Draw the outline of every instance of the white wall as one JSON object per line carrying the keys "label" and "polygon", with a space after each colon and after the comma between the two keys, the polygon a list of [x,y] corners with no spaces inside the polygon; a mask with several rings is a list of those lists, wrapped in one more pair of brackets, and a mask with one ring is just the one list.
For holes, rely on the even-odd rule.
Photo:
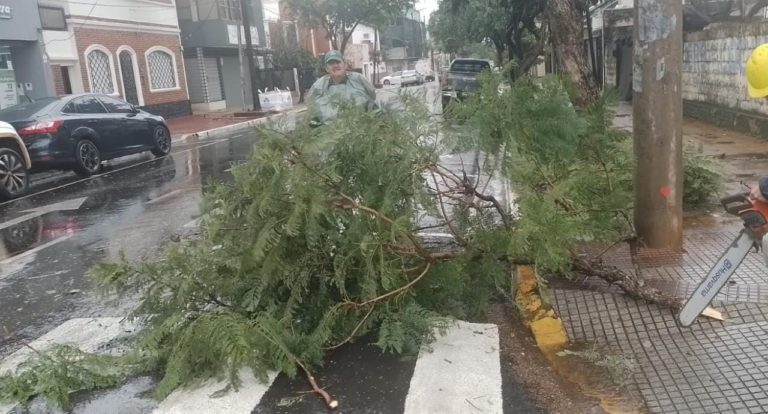
{"label": "white wall", "polygon": [[371,60],[368,45],[362,44],[348,44],[345,53],[345,60],[349,63],[352,68],[357,69],[362,69],[366,63],[370,63]]}
{"label": "white wall", "polygon": [[72,31],[55,31],[43,30],[42,35],[49,61],[52,63],[75,63],[78,59],[78,54],[75,39],[71,32]]}
{"label": "white wall", "polygon": [[[133,28],[142,30],[178,32],[178,20],[175,5],[147,0],[40,0],[40,5],[62,7],[69,16],[68,21],[69,26],[76,25],[88,24],[90,26],[120,26],[120,23],[98,20],[101,19],[108,19],[133,22],[132,24],[124,24],[126,28]],[[142,22],[156,25],[171,26],[170,28],[151,26],[141,26]]]}
{"label": "white wall", "polygon": [[362,44],[366,41],[372,43],[376,40],[375,31],[372,27],[366,26],[361,24],[357,26],[352,35],[350,43],[355,44]]}
{"label": "white wall", "polygon": [[751,99],[747,94],[746,75],[746,63],[753,49],[757,46],[768,42],[768,23],[756,23],[724,23],[712,25],[703,31],[687,34],[684,45],[683,64],[683,97],[687,100],[716,104],[732,108],[768,114],[768,102],[764,99]]}
{"label": "white wall", "polygon": [[279,21],[280,19],[279,4],[279,0],[262,0],[263,17],[265,21]]}

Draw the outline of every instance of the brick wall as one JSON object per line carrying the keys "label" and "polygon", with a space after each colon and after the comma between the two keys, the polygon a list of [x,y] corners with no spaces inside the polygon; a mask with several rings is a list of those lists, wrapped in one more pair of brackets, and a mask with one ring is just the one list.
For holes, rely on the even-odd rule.
{"label": "brick wall", "polygon": [[[81,62],[83,84],[86,90],[90,90],[85,52],[91,45],[101,45],[109,50],[115,66],[118,92],[123,95],[117,51],[121,46],[129,46],[135,51],[139,73],[137,77],[140,81],[144,100],[144,106],[148,108],[167,108],[176,104],[180,107],[189,107],[189,99],[187,95],[186,78],[184,71],[182,51],[178,36],[174,34],[145,33],[133,31],[104,30],[76,28],[74,30],[79,55]],[[165,92],[151,92],[145,57],[145,52],[156,45],[170,49],[176,56],[176,76],[179,89]],[[174,114],[184,112],[179,110],[173,110]]]}
{"label": "brick wall", "polygon": [[67,92],[65,87],[64,80],[62,74],[61,66],[57,65],[50,65],[53,77],[55,90],[55,95],[65,95]]}

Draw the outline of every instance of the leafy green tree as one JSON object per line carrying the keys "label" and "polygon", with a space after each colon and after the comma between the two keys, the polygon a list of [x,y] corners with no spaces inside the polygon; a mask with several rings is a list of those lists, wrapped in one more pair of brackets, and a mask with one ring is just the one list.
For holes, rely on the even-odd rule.
{"label": "leafy green tree", "polygon": [[343,53],[355,29],[361,24],[367,24],[380,27],[392,21],[406,10],[414,6],[414,0],[286,0],[285,4],[303,23],[315,27],[325,29],[334,48]]}
{"label": "leafy green tree", "polygon": [[496,52],[496,64],[501,67],[508,61],[513,61],[516,69],[513,74],[516,78],[525,73],[536,63],[543,52],[546,37],[545,32],[540,26],[539,21],[544,9],[544,3],[540,0],[466,0],[456,3],[446,0],[441,2],[438,10],[434,13],[430,22],[430,32],[439,49],[452,54],[465,50],[466,46],[483,42],[492,45]]}

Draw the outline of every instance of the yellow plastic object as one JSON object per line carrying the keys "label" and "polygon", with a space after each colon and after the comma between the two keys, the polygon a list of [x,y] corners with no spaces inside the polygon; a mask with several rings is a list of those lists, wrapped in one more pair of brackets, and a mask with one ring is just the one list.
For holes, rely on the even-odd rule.
{"label": "yellow plastic object", "polygon": [[747,62],[746,67],[746,73],[749,95],[753,98],[762,98],[768,96],[768,44],[763,44],[754,49]]}

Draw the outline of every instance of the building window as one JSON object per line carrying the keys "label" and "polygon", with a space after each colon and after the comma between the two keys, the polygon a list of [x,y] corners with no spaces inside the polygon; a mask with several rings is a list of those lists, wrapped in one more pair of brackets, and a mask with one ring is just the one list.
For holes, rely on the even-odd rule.
{"label": "building window", "polygon": [[370,34],[368,33],[364,33],[363,35],[363,39],[370,39]]}
{"label": "building window", "polygon": [[93,50],[88,51],[86,55],[87,65],[90,85],[92,93],[116,94],[114,72],[112,60],[106,49],[92,46]]}
{"label": "building window", "polygon": [[156,47],[149,50],[146,55],[148,71],[150,80],[150,89],[153,91],[160,91],[164,90],[177,89],[178,85],[176,77],[176,66],[175,57],[171,51],[163,48]]}
{"label": "building window", "polygon": [[59,30],[63,31],[67,30],[65,14],[63,9],[50,7],[39,7],[39,11],[42,29],[47,30]]}
{"label": "building window", "polygon": [[228,20],[237,22],[241,21],[241,15],[240,0],[196,0],[198,17],[198,20],[202,21],[207,20]]}
{"label": "building window", "polygon": [[179,20],[192,20],[192,10],[190,0],[177,0],[176,3],[177,12]]}
{"label": "building window", "polygon": [[219,16],[222,19],[234,21],[241,21],[241,15],[240,0],[218,0]]}

